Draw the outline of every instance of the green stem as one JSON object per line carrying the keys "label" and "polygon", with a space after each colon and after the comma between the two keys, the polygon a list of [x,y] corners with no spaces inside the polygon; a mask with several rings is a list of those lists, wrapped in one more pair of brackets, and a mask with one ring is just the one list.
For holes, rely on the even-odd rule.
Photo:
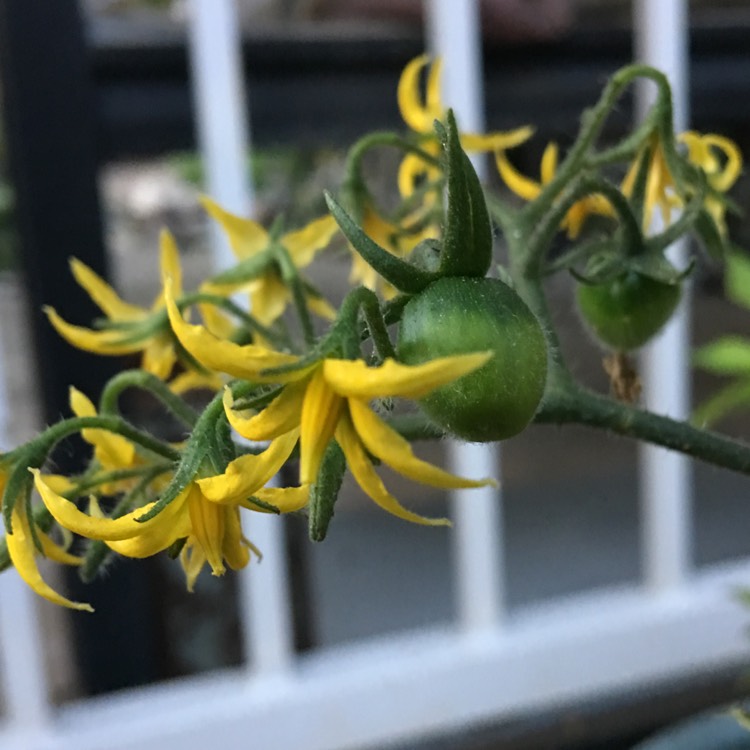
{"label": "green stem", "polygon": [[69,418],[53,425],[31,442],[48,453],[59,441],[84,429],[103,429],[110,432],[119,434],[132,442],[136,443],[149,452],[172,461],[177,461],[180,457],[180,453],[165,443],[134,427],[122,418],[111,415],[101,415],[97,416]]}
{"label": "green stem", "polygon": [[189,427],[193,427],[198,418],[199,414],[181,398],[170,390],[164,382],[150,373],[140,370],[128,370],[113,377],[107,384],[102,393],[100,401],[100,414],[118,414],[118,399],[122,392],[130,388],[138,388],[150,392],[158,399],[177,417]]}
{"label": "green stem", "polygon": [[293,301],[302,329],[305,342],[311,348],[315,343],[315,336],[311,317],[307,304],[304,286],[297,268],[287,250],[281,245],[274,245],[275,255],[280,268],[283,281],[290,287]]}
{"label": "green stem", "polygon": [[534,420],[539,423],[566,424],[579,424],[604,429],[616,434],[668,448],[708,463],[745,474],[750,474],[750,445],[707,430],[696,428],[690,424],[652,413],[628,404],[622,403],[577,386],[572,388],[554,390],[549,396]]}
{"label": "green stem", "polygon": [[[659,88],[659,97],[647,119],[661,122],[668,117],[671,124],[671,106],[669,100],[669,86],[665,76],[655,69],[642,65],[631,65],[620,70],[611,78],[594,107],[584,112],[581,119],[581,128],[577,139],[551,181],[545,186],[537,199],[526,205],[521,212],[521,221],[528,227],[534,227],[548,211],[561,192],[590,161],[596,159],[589,152],[602,130],[607,118],[625,89],[637,78],[647,78],[653,80]],[[639,136],[646,138],[651,131],[651,127],[635,131]],[[627,151],[635,146],[635,142],[628,140]]]}

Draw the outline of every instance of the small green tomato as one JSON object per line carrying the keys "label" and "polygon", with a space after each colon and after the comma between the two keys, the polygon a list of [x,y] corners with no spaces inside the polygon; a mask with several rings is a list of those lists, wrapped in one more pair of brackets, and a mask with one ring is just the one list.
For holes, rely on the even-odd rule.
{"label": "small green tomato", "polygon": [[491,350],[495,355],[480,369],[436,390],[420,401],[423,410],[439,426],[453,435],[472,442],[487,442],[505,439],[522,431],[534,416],[544,392],[547,369],[546,339],[538,321],[517,293],[502,281],[486,278],[444,277],[410,300],[404,309],[399,331],[398,355],[406,364],[419,364],[437,357]]}
{"label": "small green tomato", "polygon": [[576,293],[578,307],[586,324],[599,341],[618,351],[626,351],[639,348],[653,337],[669,320],[677,307],[681,294],[680,284],[670,284],[650,278],[633,271],[629,271],[609,282],[595,285],[579,284]]}

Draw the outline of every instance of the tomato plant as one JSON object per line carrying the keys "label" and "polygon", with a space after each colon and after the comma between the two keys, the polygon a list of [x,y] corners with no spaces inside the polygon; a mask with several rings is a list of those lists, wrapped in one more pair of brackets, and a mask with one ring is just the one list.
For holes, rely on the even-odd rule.
{"label": "tomato plant", "polygon": [[425,413],[438,425],[451,434],[470,441],[484,442],[508,438],[523,430],[534,416],[544,392],[547,368],[546,338],[536,318],[517,293],[502,281],[486,278],[446,277],[435,282],[406,304],[399,331],[398,350],[400,358],[408,364],[418,364],[438,357],[487,350],[494,351],[494,357],[480,369],[434,391],[419,402]]}
{"label": "tomato plant", "polygon": [[671,317],[680,300],[681,288],[679,283],[672,284],[657,280],[633,271],[628,271],[608,282],[600,284],[579,284],[576,293],[578,307],[586,324],[599,341],[617,350],[626,351],[640,347],[653,337]]}

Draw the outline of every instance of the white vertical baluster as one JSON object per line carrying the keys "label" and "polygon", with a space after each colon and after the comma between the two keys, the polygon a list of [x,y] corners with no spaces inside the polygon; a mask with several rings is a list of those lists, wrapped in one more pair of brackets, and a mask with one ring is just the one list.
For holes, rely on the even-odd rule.
{"label": "white vertical baluster", "polygon": [[[646,586],[661,593],[684,582],[689,565],[691,538],[690,516],[692,487],[689,462],[684,456],[653,446],[643,446],[640,455],[640,489],[642,508],[644,576]],[[688,71],[687,8],[685,0],[638,0],[635,5],[636,58],[640,61],[656,67],[667,75],[672,87],[676,131],[683,131],[688,125]],[[649,408],[676,418],[687,418],[690,408],[689,375],[689,289],[687,289],[679,311],[656,341],[643,350],[641,360],[644,382],[644,399]],[[654,99],[654,86],[644,82],[637,90],[637,106],[639,118],[643,116]],[[681,241],[669,250],[669,257],[679,267],[684,267],[686,252],[685,244]]]}
{"label": "white vertical baluster", "polygon": [[[229,210],[244,215],[252,212],[253,204],[252,183],[248,176],[246,166],[250,148],[241,49],[241,39],[234,0],[190,0],[189,42],[191,73],[198,138],[205,174],[207,191],[216,201]],[[218,267],[226,267],[235,261],[226,243],[217,233],[214,250]]]}
{"label": "white vertical baluster", "polygon": [[[48,702],[47,681],[42,656],[42,638],[36,608],[35,596],[13,570],[0,575],[0,688],[8,719],[12,726],[23,732],[39,731],[50,719],[50,707]],[[9,432],[9,418],[4,363],[4,354],[0,351],[0,450],[7,450],[11,444]],[[0,520],[0,533],[4,527]]]}
{"label": "white vertical baluster", "polygon": [[0,576],[0,686],[8,720],[12,727],[22,732],[35,732],[41,730],[50,721],[51,713],[48,700],[46,675],[42,657],[42,638],[35,603],[35,596],[12,570]]}
{"label": "white vertical baluster", "polygon": [[[492,488],[453,492],[454,542],[457,583],[457,605],[459,624],[465,631],[475,631],[497,626],[503,610],[503,580],[500,569],[501,561],[501,500],[499,492]],[[444,60],[442,90],[445,103],[454,109],[462,131],[482,132],[484,127],[481,62],[481,40],[478,3],[474,0],[428,0],[425,5],[428,35],[433,53]],[[472,477],[499,476],[500,469],[495,446],[457,444],[449,444],[449,459],[452,471]],[[476,159],[475,166],[481,176],[483,163]]]}
{"label": "white vertical baluster", "polygon": [[[241,42],[235,3],[231,0],[191,0],[190,53],[198,129],[209,191],[214,198],[230,210],[246,215],[252,207],[252,190],[246,167],[249,145],[241,56]],[[256,672],[278,671],[290,661],[292,652],[292,634],[282,520],[254,513],[248,524],[249,534],[264,554],[263,563],[249,565],[240,575],[240,607],[243,617],[243,633],[250,666]],[[216,245],[218,267],[229,265],[234,260],[225,242]]]}

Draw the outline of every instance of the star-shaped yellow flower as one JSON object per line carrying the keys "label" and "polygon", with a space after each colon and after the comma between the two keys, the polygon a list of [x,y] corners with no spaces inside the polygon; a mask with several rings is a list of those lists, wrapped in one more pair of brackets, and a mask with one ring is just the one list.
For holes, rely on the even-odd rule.
{"label": "star-shaped yellow flower", "polygon": [[[422,138],[420,145],[424,151],[437,158],[441,149],[433,131],[435,120],[444,120],[447,109],[443,103],[441,93],[441,59],[435,60],[428,71],[425,96],[421,95],[420,80],[423,69],[430,64],[429,55],[421,55],[407,64],[398,82],[397,97],[400,112],[407,125]],[[468,152],[487,152],[511,148],[520,144],[532,136],[533,129],[527,126],[510,131],[485,134],[461,133],[461,146]],[[399,168],[398,183],[401,194],[406,197],[412,194],[416,185],[425,178],[429,183],[439,177],[439,168],[428,163],[417,154],[410,153],[405,156]]]}
{"label": "star-shaped yellow flower", "polygon": [[[163,294],[159,294],[151,309],[145,309],[122,300],[114,289],[86,265],[74,258],[70,263],[72,272],[77,281],[106,316],[106,321],[100,331],[66,323],[51,306],[45,308],[48,318],[58,333],[74,346],[97,354],[118,356],[143,351],[142,368],[162,379],[166,379],[172,371],[177,358],[171,333],[163,321],[160,326],[154,315],[164,307]],[[176,244],[171,234],[163,230],[160,242],[160,262],[162,273],[170,275],[174,281],[175,296],[182,293],[181,274]]]}
{"label": "star-shaped yellow flower", "polygon": [[[545,186],[551,182],[557,170],[558,162],[558,146],[554,143],[549,143],[545,149],[542,157],[540,171],[540,181],[537,182],[519,173],[508,160],[504,150],[496,150],[495,155],[496,163],[500,176],[512,192],[527,201],[531,201],[537,198]],[[566,231],[569,238],[574,239],[578,237],[588,216],[593,214],[608,216],[613,216],[613,209],[605,197],[596,193],[585,197],[575,203],[568,211],[560,227]]]}
{"label": "star-shaped yellow flower", "polygon": [[243,455],[231,462],[222,474],[194,478],[160,513],[145,521],[139,521],[153,506],[153,502],[117,518],[103,517],[96,503],[92,503],[91,512],[86,513],[53,489],[37,469],[33,469],[35,485],[50,513],[62,527],[89,539],[103,541],[119,555],[136,558],[148,557],[167,549],[178,540],[185,539],[181,560],[190,590],[206,562],[214,575],[223,575],[227,566],[233,569],[243,568],[249,561],[252,545],[242,534],[239,509],[243,507],[258,511],[264,510],[253,499],[272,505],[281,513],[297,510],[308,502],[307,487],[269,488],[265,486],[288,459],[297,442],[299,432],[293,430],[275,439],[263,453]]}
{"label": "star-shaped yellow flower", "polygon": [[[210,281],[203,285],[204,290],[227,294],[246,288],[249,293],[252,315],[262,324],[268,326],[281,316],[291,300],[290,288],[281,280],[277,265],[272,262],[262,274],[253,279],[236,283],[218,284]],[[226,234],[231,248],[238,261],[249,259],[268,249],[274,240],[262,226],[253,220],[240,217],[229,212],[207,197],[202,197],[202,203],[209,215],[216,220]],[[286,250],[297,269],[306,268],[319,252],[329,245],[338,228],[336,223],[331,216],[325,216],[311,222],[301,229],[283,234],[276,242]],[[330,319],[335,318],[335,310],[321,297],[309,293],[307,300],[310,309],[318,315]]]}
{"label": "star-shaped yellow flower", "polygon": [[[233,410],[230,400],[225,404],[230,424],[242,435],[252,440],[272,439],[300,427],[300,481],[303,487],[315,482],[325,450],[334,437],[340,444],[354,477],[370,498],[385,510],[403,519],[425,524],[446,524],[446,519],[429,519],[407,510],[388,492],[376,472],[367,454],[372,454],[403,475],[428,485],[447,488],[483,486],[492,480],[470,480],[455,476],[414,457],[410,444],[376,415],[368,404],[372,399],[388,397],[420,398],[437,388],[481,367],[492,355],[481,353],[439,358],[421,365],[407,366],[388,359],[378,367],[368,366],[364,361],[329,358],[302,368],[274,375],[262,375],[277,354],[253,345],[242,346],[219,339],[203,327],[187,324],[170,298],[167,284],[168,310],[175,334],[185,348],[203,365],[235,376],[256,381],[285,383],[282,393],[260,413],[248,417]],[[294,364],[297,360],[281,359],[279,365]]]}

